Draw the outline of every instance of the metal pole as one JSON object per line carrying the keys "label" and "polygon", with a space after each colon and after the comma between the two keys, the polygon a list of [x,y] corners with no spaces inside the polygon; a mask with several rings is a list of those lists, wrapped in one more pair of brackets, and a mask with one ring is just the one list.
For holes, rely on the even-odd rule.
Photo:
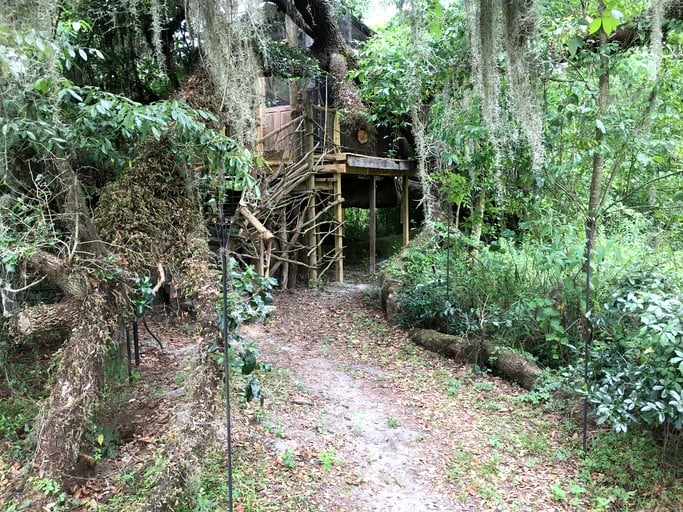
{"label": "metal pole", "polygon": [[585,271],[586,275],[585,290],[586,311],[585,318],[586,326],[584,334],[584,389],[583,414],[582,437],[582,445],[584,456],[587,452],[587,432],[588,410],[588,384],[589,362],[589,353],[592,340],[591,313],[591,301],[590,285],[591,283],[591,261],[592,239],[594,235],[595,227],[595,218],[590,218],[587,231],[586,252],[586,266]]}
{"label": "metal pole", "polygon": [[139,368],[140,364],[140,356],[139,337],[139,333],[137,317],[134,318],[133,325],[133,336],[134,352],[135,366]]}
{"label": "metal pole", "polygon": [[222,329],[224,360],[224,366],[226,402],[227,444],[228,486],[228,512],[233,512],[233,480],[231,420],[230,383],[229,342],[227,300],[228,274],[230,270],[228,266],[229,260],[227,256],[229,243],[230,227],[225,222],[222,226],[221,241],[222,285]]}

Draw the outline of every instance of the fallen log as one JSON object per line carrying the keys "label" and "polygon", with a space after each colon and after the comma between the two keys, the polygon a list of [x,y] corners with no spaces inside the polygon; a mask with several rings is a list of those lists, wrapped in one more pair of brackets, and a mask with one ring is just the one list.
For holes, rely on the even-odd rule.
{"label": "fallen log", "polygon": [[489,340],[451,335],[428,329],[413,329],[411,333],[411,339],[417,344],[429,350],[463,362],[489,367],[495,374],[517,383],[525,389],[531,389],[541,372],[540,368],[522,353],[507,347],[496,345]]}
{"label": "fallen log", "polygon": [[96,292],[85,299],[79,311],[79,320],[66,342],[58,352],[59,363],[51,393],[44,407],[37,427],[34,463],[40,472],[62,482],[73,473],[78,459],[79,447],[85,431],[85,424],[97,408],[102,384],[102,367],[106,353],[120,341],[119,334],[123,326],[118,322],[116,306],[108,302],[104,293]]}
{"label": "fallen log", "polygon": [[69,337],[69,333],[79,318],[82,300],[70,299],[65,299],[55,304],[41,304],[31,307],[25,307],[15,311],[8,321],[8,332],[14,343],[21,343],[28,339],[40,343],[46,343],[56,340],[63,340]]}

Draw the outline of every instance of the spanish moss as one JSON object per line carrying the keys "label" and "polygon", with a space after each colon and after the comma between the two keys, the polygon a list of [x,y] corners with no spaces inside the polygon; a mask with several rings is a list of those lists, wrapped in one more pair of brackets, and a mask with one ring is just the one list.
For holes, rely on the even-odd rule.
{"label": "spanish moss", "polygon": [[253,0],[247,0],[243,3],[220,0],[191,0],[188,5],[188,16],[192,23],[193,36],[199,40],[203,58],[215,87],[220,97],[223,120],[228,127],[230,136],[247,147],[254,147],[256,143],[258,120],[258,110],[261,100],[261,88],[254,85],[261,83],[261,70],[253,48],[253,42],[261,39],[262,14],[261,3]]}

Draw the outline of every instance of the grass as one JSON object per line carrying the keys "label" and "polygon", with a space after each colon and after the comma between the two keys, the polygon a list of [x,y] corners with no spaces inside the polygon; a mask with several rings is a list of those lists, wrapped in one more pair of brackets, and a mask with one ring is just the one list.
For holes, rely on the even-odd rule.
{"label": "grass", "polygon": [[286,449],[279,458],[285,468],[293,469],[297,465],[295,457],[294,451],[290,449]]}
{"label": "grass", "polygon": [[341,461],[336,458],[336,451],[332,448],[328,448],[330,449],[325,449],[318,452],[317,457],[324,472],[325,471],[330,471],[334,465]]}
{"label": "grass", "polygon": [[682,510],[681,497],[683,493],[683,454],[681,448],[676,446],[665,448],[657,444],[648,432],[632,432],[625,434],[617,434],[611,431],[598,431],[592,440],[588,452],[581,465],[580,479],[576,484],[586,488],[597,510],[607,510],[611,507],[626,506],[633,510],[647,510],[662,503],[672,506],[671,510]]}
{"label": "grass", "polygon": [[388,427],[391,428],[396,428],[401,427],[402,423],[399,419],[392,417],[388,417],[387,422]]}

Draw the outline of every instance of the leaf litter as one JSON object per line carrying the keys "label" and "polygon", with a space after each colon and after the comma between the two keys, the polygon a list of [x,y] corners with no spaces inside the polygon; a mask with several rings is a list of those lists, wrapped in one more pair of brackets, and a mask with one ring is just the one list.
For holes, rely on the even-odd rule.
{"label": "leaf litter", "polygon": [[[260,488],[267,490],[261,498],[255,496],[250,503],[254,510],[368,511],[397,512],[442,511],[552,511],[570,509],[568,503],[552,499],[552,487],[578,479],[578,463],[568,455],[567,436],[563,429],[564,420],[551,412],[515,400],[525,390],[490,375],[479,375],[471,368],[414,346],[404,330],[387,324],[379,308],[378,290],[362,283],[329,286],[323,290],[280,291],[276,296],[276,312],[267,323],[243,326],[242,336],[255,342],[262,359],[272,364],[275,372],[262,380],[268,394],[264,408],[246,408],[251,421],[237,425],[249,446],[260,446],[252,458],[246,453],[238,459],[241,467],[258,466],[260,457],[270,457],[274,470],[259,472]],[[268,506],[276,499],[282,508]]]}

